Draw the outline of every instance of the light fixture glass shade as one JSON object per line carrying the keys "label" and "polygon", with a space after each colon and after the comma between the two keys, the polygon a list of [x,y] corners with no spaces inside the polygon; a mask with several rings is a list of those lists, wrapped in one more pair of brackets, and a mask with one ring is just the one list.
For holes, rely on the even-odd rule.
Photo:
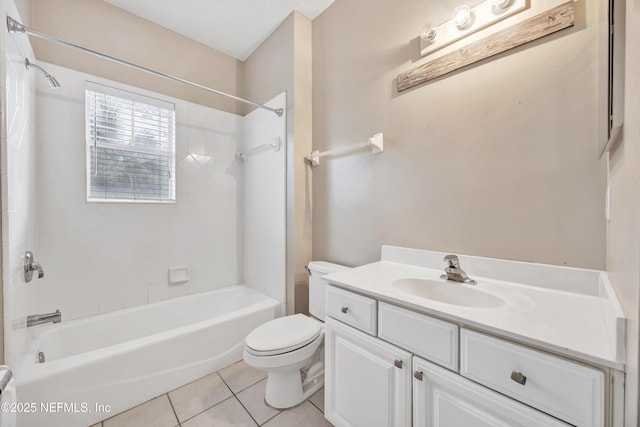
{"label": "light fixture glass shade", "polygon": [[493,4],[497,9],[501,10],[505,10],[507,9],[511,6],[512,0],[493,0]]}
{"label": "light fixture glass shade", "polygon": [[434,43],[436,40],[438,36],[438,32],[436,27],[435,26],[430,24],[426,24],[422,29],[420,35],[421,40],[428,43]]}
{"label": "light fixture glass shade", "polygon": [[460,6],[455,9],[453,19],[454,22],[459,29],[463,29],[467,28],[471,25],[473,20],[472,18],[472,14],[471,10],[469,6],[465,4]]}

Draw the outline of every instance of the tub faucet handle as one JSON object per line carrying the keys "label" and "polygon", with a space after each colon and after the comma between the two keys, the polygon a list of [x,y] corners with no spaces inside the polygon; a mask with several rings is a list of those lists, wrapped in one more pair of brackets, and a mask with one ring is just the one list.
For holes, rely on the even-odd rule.
{"label": "tub faucet handle", "polygon": [[24,274],[25,282],[29,283],[32,279],[34,270],[38,272],[38,278],[44,278],[44,273],[43,269],[38,262],[35,261],[33,253],[31,251],[27,251],[24,256]]}

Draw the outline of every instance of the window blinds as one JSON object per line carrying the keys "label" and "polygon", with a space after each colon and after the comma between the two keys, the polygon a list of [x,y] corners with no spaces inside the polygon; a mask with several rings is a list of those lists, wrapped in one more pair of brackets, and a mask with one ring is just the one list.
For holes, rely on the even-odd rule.
{"label": "window blinds", "polygon": [[87,147],[87,200],[94,201],[169,202],[175,202],[175,109],[173,104],[95,84],[90,84],[85,91]]}

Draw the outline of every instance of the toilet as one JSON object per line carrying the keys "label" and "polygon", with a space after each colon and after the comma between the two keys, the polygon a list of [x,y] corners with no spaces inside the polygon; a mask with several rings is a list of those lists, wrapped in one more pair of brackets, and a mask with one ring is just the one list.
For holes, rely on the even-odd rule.
{"label": "toilet", "polygon": [[250,366],[268,373],[265,397],[266,403],[275,408],[282,409],[294,406],[304,401],[324,385],[324,348],[325,282],[321,276],[349,268],[344,266],[326,262],[316,261],[309,263],[307,267],[309,274],[309,309],[311,316],[300,314],[285,316],[271,320],[254,329],[245,339],[244,360]]}

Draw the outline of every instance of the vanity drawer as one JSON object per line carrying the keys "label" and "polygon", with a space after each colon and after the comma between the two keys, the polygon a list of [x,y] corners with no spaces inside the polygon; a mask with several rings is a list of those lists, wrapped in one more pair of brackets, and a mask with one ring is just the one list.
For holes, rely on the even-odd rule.
{"label": "vanity drawer", "polygon": [[328,285],[326,292],[326,314],[334,318],[372,335],[376,335],[377,329],[377,300],[363,296]]}
{"label": "vanity drawer", "polygon": [[384,340],[406,349],[417,355],[446,368],[454,371],[458,371],[458,326],[450,323],[386,303],[380,302],[378,318],[378,336]]}
{"label": "vanity drawer", "polygon": [[542,352],[462,328],[460,337],[461,343],[460,374],[470,379],[579,427],[604,427],[604,376],[603,372]]}

